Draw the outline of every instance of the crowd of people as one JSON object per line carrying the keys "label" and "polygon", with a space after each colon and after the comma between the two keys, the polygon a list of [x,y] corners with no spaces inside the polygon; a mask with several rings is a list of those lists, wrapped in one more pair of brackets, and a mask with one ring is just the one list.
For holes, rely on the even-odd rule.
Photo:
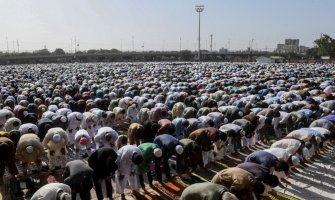
{"label": "crowd of people", "polygon": [[[298,166],[303,166],[321,155],[323,150],[330,147],[335,137],[335,66],[330,64],[273,64],[241,63],[76,63],[73,64],[46,64],[1,66],[0,71],[1,80],[0,109],[0,186],[10,181],[13,186],[10,191],[16,198],[32,195],[32,200],[45,199],[60,200],[75,199],[78,195],[82,200],[91,199],[90,190],[94,188],[98,200],[106,198],[112,199],[114,191],[125,198],[124,192],[127,187],[134,191],[152,186],[154,181],[163,182],[176,175],[188,178],[200,168],[205,168],[215,161],[224,162],[227,156],[235,156],[258,144],[270,145],[268,149],[254,151],[245,158],[244,162],[236,166],[219,171],[210,182],[192,184],[181,193],[180,200],[210,200],[257,199],[267,195],[275,187],[282,184],[287,176],[293,174]],[[37,188],[31,177],[42,172],[53,173],[58,170],[62,170],[62,179],[50,178],[43,187]],[[20,186],[23,181],[29,190],[24,194]],[[105,183],[106,193],[102,189],[102,183]],[[114,179],[116,188],[111,185]]]}

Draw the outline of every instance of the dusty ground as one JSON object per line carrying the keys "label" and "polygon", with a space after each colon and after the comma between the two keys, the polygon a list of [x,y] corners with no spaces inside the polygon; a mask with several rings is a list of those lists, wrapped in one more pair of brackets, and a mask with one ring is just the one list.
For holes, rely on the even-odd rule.
{"label": "dusty ground", "polygon": [[331,150],[326,151],[321,159],[316,159],[316,161],[310,164],[306,164],[309,166],[302,169],[297,169],[301,172],[296,174],[287,180],[292,184],[288,184],[285,189],[275,188],[279,191],[296,197],[300,199],[316,200],[317,199],[328,200],[335,199],[335,147]]}

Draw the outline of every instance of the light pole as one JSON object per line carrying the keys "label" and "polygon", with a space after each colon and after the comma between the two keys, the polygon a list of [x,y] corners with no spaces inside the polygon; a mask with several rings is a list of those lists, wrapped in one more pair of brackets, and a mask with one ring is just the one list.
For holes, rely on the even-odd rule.
{"label": "light pole", "polygon": [[201,59],[200,55],[201,57],[200,46],[200,13],[204,10],[204,6],[202,5],[199,5],[195,6],[196,13],[197,11],[199,14],[199,23],[198,38],[198,57],[199,63]]}
{"label": "light pole", "polygon": [[210,50],[212,53],[212,41],[213,35],[212,34],[210,35],[211,39]]}

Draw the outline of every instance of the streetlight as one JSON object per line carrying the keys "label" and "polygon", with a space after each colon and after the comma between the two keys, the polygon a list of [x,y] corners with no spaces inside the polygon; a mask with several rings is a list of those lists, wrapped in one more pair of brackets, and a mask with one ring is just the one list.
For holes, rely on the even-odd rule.
{"label": "streetlight", "polygon": [[196,5],[195,8],[196,12],[198,12],[199,14],[199,23],[198,38],[198,59],[200,62],[200,55],[201,57],[200,48],[200,14],[204,9],[204,6],[202,5]]}

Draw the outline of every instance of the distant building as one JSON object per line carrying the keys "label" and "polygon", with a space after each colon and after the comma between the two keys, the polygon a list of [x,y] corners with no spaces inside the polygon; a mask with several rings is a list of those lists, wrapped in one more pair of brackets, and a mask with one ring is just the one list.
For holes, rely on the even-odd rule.
{"label": "distant building", "polygon": [[285,39],[285,45],[299,46],[299,39]]}
{"label": "distant building", "polygon": [[303,46],[299,46],[299,39],[285,39],[285,43],[283,44],[277,44],[277,50],[276,48],[275,52],[280,53],[306,53],[306,52],[308,49],[308,47]]}

